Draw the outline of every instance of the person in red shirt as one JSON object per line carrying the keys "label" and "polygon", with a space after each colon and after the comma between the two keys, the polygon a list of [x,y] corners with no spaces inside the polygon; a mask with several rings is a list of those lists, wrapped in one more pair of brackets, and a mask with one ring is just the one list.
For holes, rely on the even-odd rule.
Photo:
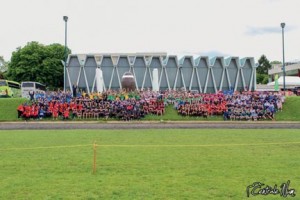
{"label": "person in red shirt", "polygon": [[58,108],[59,107],[55,106],[52,113],[53,120],[58,118]]}
{"label": "person in red shirt", "polygon": [[25,106],[24,110],[25,108],[25,114],[24,112],[25,119],[26,121],[30,119],[31,115],[31,106]]}
{"label": "person in red shirt", "polygon": [[63,115],[63,104],[59,103],[58,102],[58,106],[59,116]]}
{"label": "person in red shirt", "polygon": [[24,106],[21,104],[20,104],[17,109],[18,114],[18,118],[19,118],[23,115],[24,111]]}
{"label": "person in red shirt", "polygon": [[63,114],[63,119],[69,119],[69,109],[66,109]]}
{"label": "person in red shirt", "polygon": [[34,109],[33,113],[33,117],[34,119],[38,119],[39,108],[37,105]]}

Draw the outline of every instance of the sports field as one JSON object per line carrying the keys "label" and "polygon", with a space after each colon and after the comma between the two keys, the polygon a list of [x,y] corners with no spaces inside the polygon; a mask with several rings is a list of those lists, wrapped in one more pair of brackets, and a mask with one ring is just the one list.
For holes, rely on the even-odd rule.
{"label": "sports field", "polygon": [[[58,130],[0,131],[0,199],[143,199],[247,199],[246,192],[246,187],[257,181],[273,186],[291,181],[289,188],[300,190],[300,130],[291,129],[287,130],[264,130],[250,129],[246,130],[186,129],[149,129],[145,130]],[[97,144],[97,172],[93,175],[93,144],[95,140]],[[267,196],[252,196],[248,199],[282,199],[279,195],[269,195]],[[296,191],[296,197],[291,199],[297,199],[300,195]]]}

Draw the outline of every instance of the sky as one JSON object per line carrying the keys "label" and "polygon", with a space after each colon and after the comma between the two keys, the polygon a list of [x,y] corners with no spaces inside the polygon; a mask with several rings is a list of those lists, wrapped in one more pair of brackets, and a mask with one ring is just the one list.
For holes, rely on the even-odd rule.
{"label": "sky", "polygon": [[0,16],[1,29],[0,34],[0,56],[4,56],[4,60],[9,60],[13,51],[31,41],[37,41],[43,44],[59,43],[64,45],[65,37],[65,25],[63,19],[64,14],[69,17],[67,25],[67,46],[75,53],[124,53],[147,52],[166,52],[173,55],[229,56],[252,57],[257,61],[261,55],[265,54],[270,61],[282,60],[282,30],[279,23],[285,22],[286,26],[284,30],[285,42],[285,61],[300,60],[300,14],[299,10],[300,0],[71,0],[0,0],[1,5]]}

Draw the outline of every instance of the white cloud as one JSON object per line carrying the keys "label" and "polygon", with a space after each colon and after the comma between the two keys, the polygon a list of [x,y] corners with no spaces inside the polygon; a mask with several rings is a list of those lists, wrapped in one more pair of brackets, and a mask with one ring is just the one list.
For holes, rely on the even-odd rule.
{"label": "white cloud", "polygon": [[[198,0],[125,0],[121,1],[115,0],[30,0],[26,1],[18,0],[2,1],[0,16],[1,20],[0,54],[9,59],[12,52],[19,46],[24,46],[27,42],[35,40],[45,44],[57,42],[64,44],[64,24],[62,16],[69,15],[68,28],[68,45],[74,53],[119,52],[147,52],[151,51],[180,52],[197,52],[209,54],[211,51],[222,52],[227,55],[240,56],[252,56],[257,59],[262,54],[266,54],[269,60],[279,60],[281,56],[281,40],[280,33],[280,22],[286,22],[286,61],[299,58],[300,35],[299,26],[300,13],[298,9],[300,5],[299,0],[226,0],[212,0],[208,1]],[[257,37],[248,37],[252,35]]]}
{"label": "white cloud", "polygon": [[[282,28],[279,26],[275,27],[248,27],[246,33],[246,35],[254,36],[266,34],[282,34]],[[296,30],[298,28],[291,26],[284,28],[284,32],[287,32]]]}

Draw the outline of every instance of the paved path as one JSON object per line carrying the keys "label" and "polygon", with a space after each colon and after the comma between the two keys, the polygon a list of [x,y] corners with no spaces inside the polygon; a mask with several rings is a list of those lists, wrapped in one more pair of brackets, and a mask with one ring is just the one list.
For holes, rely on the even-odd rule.
{"label": "paved path", "polygon": [[23,130],[46,129],[189,129],[187,128],[196,129],[209,129],[213,128],[220,129],[299,129],[300,133],[300,122],[202,122],[204,121],[198,122],[181,122],[148,122],[144,121],[140,122],[107,122],[105,123],[93,122],[32,122],[34,121],[27,122],[0,122],[0,130]]}

